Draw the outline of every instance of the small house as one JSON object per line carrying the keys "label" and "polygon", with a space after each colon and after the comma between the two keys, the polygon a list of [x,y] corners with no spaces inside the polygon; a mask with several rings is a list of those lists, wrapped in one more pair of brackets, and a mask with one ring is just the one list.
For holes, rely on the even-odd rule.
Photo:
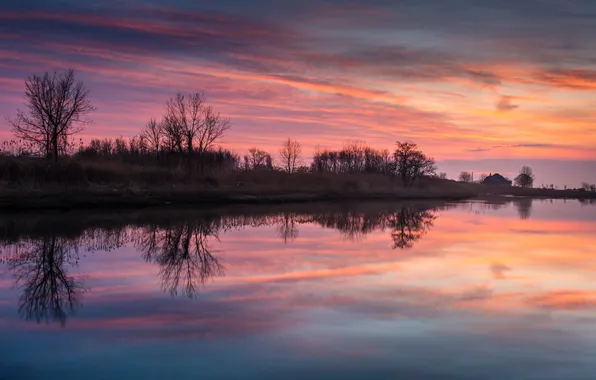
{"label": "small house", "polygon": [[482,182],[482,184],[489,185],[508,186],[512,186],[512,181],[508,179],[497,173],[487,176]]}

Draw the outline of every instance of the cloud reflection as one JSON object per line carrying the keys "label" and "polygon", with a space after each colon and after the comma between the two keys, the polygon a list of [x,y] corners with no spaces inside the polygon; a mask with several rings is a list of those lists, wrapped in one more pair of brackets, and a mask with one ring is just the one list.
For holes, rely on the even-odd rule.
{"label": "cloud reflection", "polygon": [[[3,243],[0,256],[14,277],[17,285],[23,286],[20,309],[25,319],[34,319],[40,322],[54,320],[64,326],[69,315],[73,314],[79,305],[83,291],[82,280],[67,275],[67,268],[77,268],[82,248],[87,253],[99,251],[110,252],[130,244],[139,251],[146,262],[156,264],[159,268],[159,276],[162,288],[173,295],[183,294],[192,299],[210,278],[224,276],[225,268],[212,245],[219,242],[219,234],[226,231],[258,226],[275,226],[282,241],[287,244],[298,239],[300,224],[314,224],[339,230],[341,234],[351,239],[362,238],[378,230],[390,230],[395,249],[411,248],[430,228],[436,213],[432,209],[404,206],[386,210],[371,208],[358,211],[350,209],[330,213],[320,212],[286,212],[267,214],[234,215],[201,213],[178,216],[172,218],[140,219],[130,224],[117,220],[100,220],[99,225],[86,225],[77,219],[57,224],[55,219],[51,218],[33,223],[27,219],[23,225],[10,220],[0,229],[4,234],[0,239]],[[379,274],[378,269],[353,267],[334,270],[318,270],[262,278],[267,282],[295,281],[307,278],[323,278],[348,276],[357,273]]]}

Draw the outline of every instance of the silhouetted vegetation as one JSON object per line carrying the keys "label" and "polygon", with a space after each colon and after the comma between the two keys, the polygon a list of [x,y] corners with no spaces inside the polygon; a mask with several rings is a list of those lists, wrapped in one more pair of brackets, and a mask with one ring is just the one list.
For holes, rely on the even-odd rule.
{"label": "silhouetted vegetation", "polygon": [[57,161],[60,155],[66,154],[70,137],[82,130],[84,125],[90,121],[86,117],[95,109],[89,98],[89,92],[84,86],[82,82],[76,82],[73,69],[62,73],[46,73],[42,76],[33,75],[25,81],[26,90],[25,94],[26,110],[18,110],[16,118],[8,119],[16,138],[31,144],[34,152]]}
{"label": "silhouetted vegetation", "polygon": [[395,164],[388,150],[377,150],[370,147],[359,141],[351,141],[346,144],[343,149],[336,151],[326,149],[322,150],[319,149],[315,152],[311,166],[311,170],[318,173],[372,173],[388,175],[393,175],[395,172]]}
{"label": "silhouetted vegetation", "polygon": [[249,149],[249,155],[244,155],[244,170],[257,170],[262,169],[273,170],[273,161],[271,155],[265,151],[258,148],[254,147]]}
{"label": "silhouetted vegetation", "polygon": [[[412,141],[397,141],[394,150],[373,148],[360,141],[348,141],[341,150],[317,149],[310,164],[303,162],[302,143],[291,138],[283,141],[277,158],[259,147],[251,147],[243,157],[218,145],[232,126],[231,120],[222,116],[209,105],[203,93],[178,94],[166,101],[162,116],[150,119],[135,137],[94,139],[85,144],[74,137],[89,121],[88,117],[94,108],[89,99],[89,93],[82,82],[76,82],[72,69],[65,72],[31,76],[26,83],[26,111],[19,110],[16,118],[9,120],[17,140],[0,144],[0,207],[38,207],[51,207],[50,194],[56,201],[56,206],[146,205],[182,202],[252,200],[258,197],[268,202],[365,198],[430,198],[459,199],[503,191],[472,185],[471,173],[463,172],[460,176],[461,185],[446,179],[446,173],[436,174],[436,163]],[[531,169],[524,167],[516,180],[518,187],[532,187],[534,179]],[[594,192],[596,185],[584,186],[584,192]],[[570,196],[580,191],[574,190],[555,196]],[[522,195],[546,196],[544,191]],[[506,190],[509,195],[519,190]],[[39,193],[47,195],[40,201]],[[79,191],[75,196],[69,192]]]}
{"label": "silhouetted vegetation", "polygon": [[430,176],[435,174],[436,166],[434,159],[427,156],[418,148],[417,144],[409,141],[403,142],[396,142],[396,148],[394,154],[396,173],[406,187],[411,186],[415,181],[424,176]]}
{"label": "silhouetted vegetation", "polygon": [[534,180],[534,176],[533,172],[531,168],[527,166],[523,166],[520,171],[519,175],[514,179],[514,182],[517,186],[527,188],[532,188],[533,186]]}
{"label": "silhouetted vegetation", "polygon": [[279,152],[282,168],[286,170],[288,173],[292,173],[296,171],[298,161],[302,153],[302,149],[301,144],[297,141],[290,138],[284,141],[281,147]]}
{"label": "silhouetted vegetation", "polygon": [[471,172],[464,171],[460,173],[458,180],[461,182],[469,183],[473,182],[473,176]]}

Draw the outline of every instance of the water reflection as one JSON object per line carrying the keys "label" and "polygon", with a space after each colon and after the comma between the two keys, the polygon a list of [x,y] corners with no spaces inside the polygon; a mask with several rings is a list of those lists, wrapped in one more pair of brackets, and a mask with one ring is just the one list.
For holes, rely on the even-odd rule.
{"label": "water reflection", "polygon": [[79,304],[83,289],[82,282],[68,275],[67,266],[76,266],[79,259],[79,250],[78,241],[67,238],[54,236],[45,236],[38,239],[27,239],[16,244],[3,248],[2,256],[7,265],[9,271],[13,274],[16,284],[23,287],[22,294],[20,298],[19,312],[24,319],[49,322],[54,320],[64,326],[69,315],[73,313]]}
{"label": "water reflection", "polygon": [[187,297],[193,297],[197,292],[200,286],[212,277],[223,275],[224,269],[218,258],[213,255],[210,246],[210,240],[218,238],[219,225],[210,220],[184,222],[179,225],[163,228],[154,225],[143,229],[136,230],[136,246],[141,252],[146,262],[153,262],[159,265],[162,287],[173,295],[183,292]]}
{"label": "water reflection", "polygon": [[514,200],[513,203],[515,206],[519,215],[520,219],[525,220],[530,218],[532,209],[532,199],[530,198],[522,198]]}
{"label": "water reflection", "polygon": [[596,198],[586,198],[582,199],[579,199],[579,202],[583,205],[596,205]]}
{"label": "water reflection", "polygon": [[[81,252],[110,251],[129,245],[137,249],[145,261],[159,266],[159,276],[163,290],[173,295],[182,294],[190,298],[195,297],[209,279],[225,275],[225,268],[212,246],[219,241],[220,234],[231,229],[243,229],[249,227],[274,226],[280,239],[287,244],[298,239],[300,224],[313,224],[339,231],[343,239],[360,240],[375,231],[388,231],[394,249],[411,249],[432,226],[438,210],[452,206],[445,205],[431,208],[402,206],[386,208],[366,207],[360,210],[349,208],[330,211],[257,213],[236,215],[200,212],[160,218],[152,214],[145,219],[143,215],[132,221],[99,219],[95,222],[68,219],[59,224],[56,219],[6,221],[0,228],[0,257],[22,291],[20,312],[25,319],[48,322],[52,320],[64,325],[80,304],[83,291],[82,281],[68,275],[68,269],[77,266]],[[64,225],[64,236],[60,235],[57,225]]]}
{"label": "water reflection", "polygon": [[[596,215],[590,206],[582,206],[576,201],[525,201],[516,197],[494,212],[479,201],[446,206],[386,203],[342,205],[305,205],[201,211],[175,209],[57,215],[0,215],[0,272],[10,275],[0,279],[0,378],[194,378],[198,372],[205,378],[245,379],[318,378],[515,379],[592,379],[595,369],[596,335],[591,328],[596,318]],[[58,278],[50,288],[61,289],[58,303],[43,294],[32,297],[26,284],[51,268],[57,262]],[[42,307],[30,306],[29,322],[18,320],[20,299],[45,300]],[[39,321],[57,321],[50,326],[35,325],[37,309],[51,310],[53,304],[62,305],[56,319],[48,310]],[[59,272],[76,284],[74,292],[65,292]],[[16,270],[15,262],[42,268],[37,270]],[[14,287],[13,277],[18,273],[29,273]],[[59,329],[61,317],[69,329]]]}
{"label": "water reflection", "polygon": [[286,244],[295,240],[298,238],[299,233],[297,225],[298,224],[297,217],[295,214],[284,212],[281,216],[279,222],[276,224],[278,225],[277,229],[279,237],[283,240]]}
{"label": "water reflection", "polygon": [[412,248],[415,242],[421,239],[424,234],[431,228],[436,217],[430,210],[413,210],[410,208],[404,208],[397,213],[391,216],[389,220],[389,225],[392,229],[391,236],[393,240],[393,249],[401,249]]}

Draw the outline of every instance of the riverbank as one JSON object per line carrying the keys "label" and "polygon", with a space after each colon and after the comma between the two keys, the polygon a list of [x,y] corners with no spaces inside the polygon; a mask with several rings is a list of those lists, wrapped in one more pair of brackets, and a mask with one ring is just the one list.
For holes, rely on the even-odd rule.
{"label": "riverbank", "polygon": [[220,205],[253,204],[272,204],[318,202],[355,201],[376,200],[398,201],[403,200],[435,200],[454,201],[468,199],[474,197],[475,193],[463,191],[441,191],[429,189],[401,189],[393,191],[367,191],[363,192],[353,191],[340,192],[334,191],[310,192],[301,191],[289,192],[265,192],[206,190],[199,190],[194,187],[182,187],[171,189],[133,189],[124,187],[116,188],[105,187],[92,189],[46,189],[25,191],[21,190],[0,191],[0,210],[6,211],[37,210],[49,210],[140,208],[170,206],[181,206],[196,207]]}
{"label": "riverbank", "polygon": [[505,200],[511,197],[524,197],[536,199],[544,198],[557,199],[575,199],[596,202],[596,193],[566,190],[520,189],[516,188],[504,189],[489,189],[469,187],[456,189],[418,188],[405,189],[401,188],[390,191],[328,191],[310,192],[304,191],[286,192],[264,191],[256,192],[236,190],[205,190],[190,186],[188,187],[144,189],[122,187],[101,187],[85,189],[78,188],[29,190],[15,189],[0,191],[0,211],[103,209],[128,209],[171,206],[180,207],[194,207],[263,204],[275,204],[383,200],[388,201],[423,200],[450,201],[460,201],[472,199],[487,200]]}
{"label": "riverbank", "polygon": [[596,199],[596,193],[577,190],[531,189],[506,186],[490,186],[429,177],[421,178],[411,187],[404,187],[397,178],[371,173],[316,173],[300,172],[291,174],[276,170],[222,171],[212,175],[193,176],[161,168],[72,161],[56,166],[41,166],[42,161],[10,161],[11,165],[6,166],[0,173],[4,173],[0,180],[0,211],[98,209],[127,209],[168,206],[197,207],[249,204],[277,204],[319,202],[381,200],[392,201],[417,200],[457,201],[461,200],[509,197],[513,196],[539,198]]}

